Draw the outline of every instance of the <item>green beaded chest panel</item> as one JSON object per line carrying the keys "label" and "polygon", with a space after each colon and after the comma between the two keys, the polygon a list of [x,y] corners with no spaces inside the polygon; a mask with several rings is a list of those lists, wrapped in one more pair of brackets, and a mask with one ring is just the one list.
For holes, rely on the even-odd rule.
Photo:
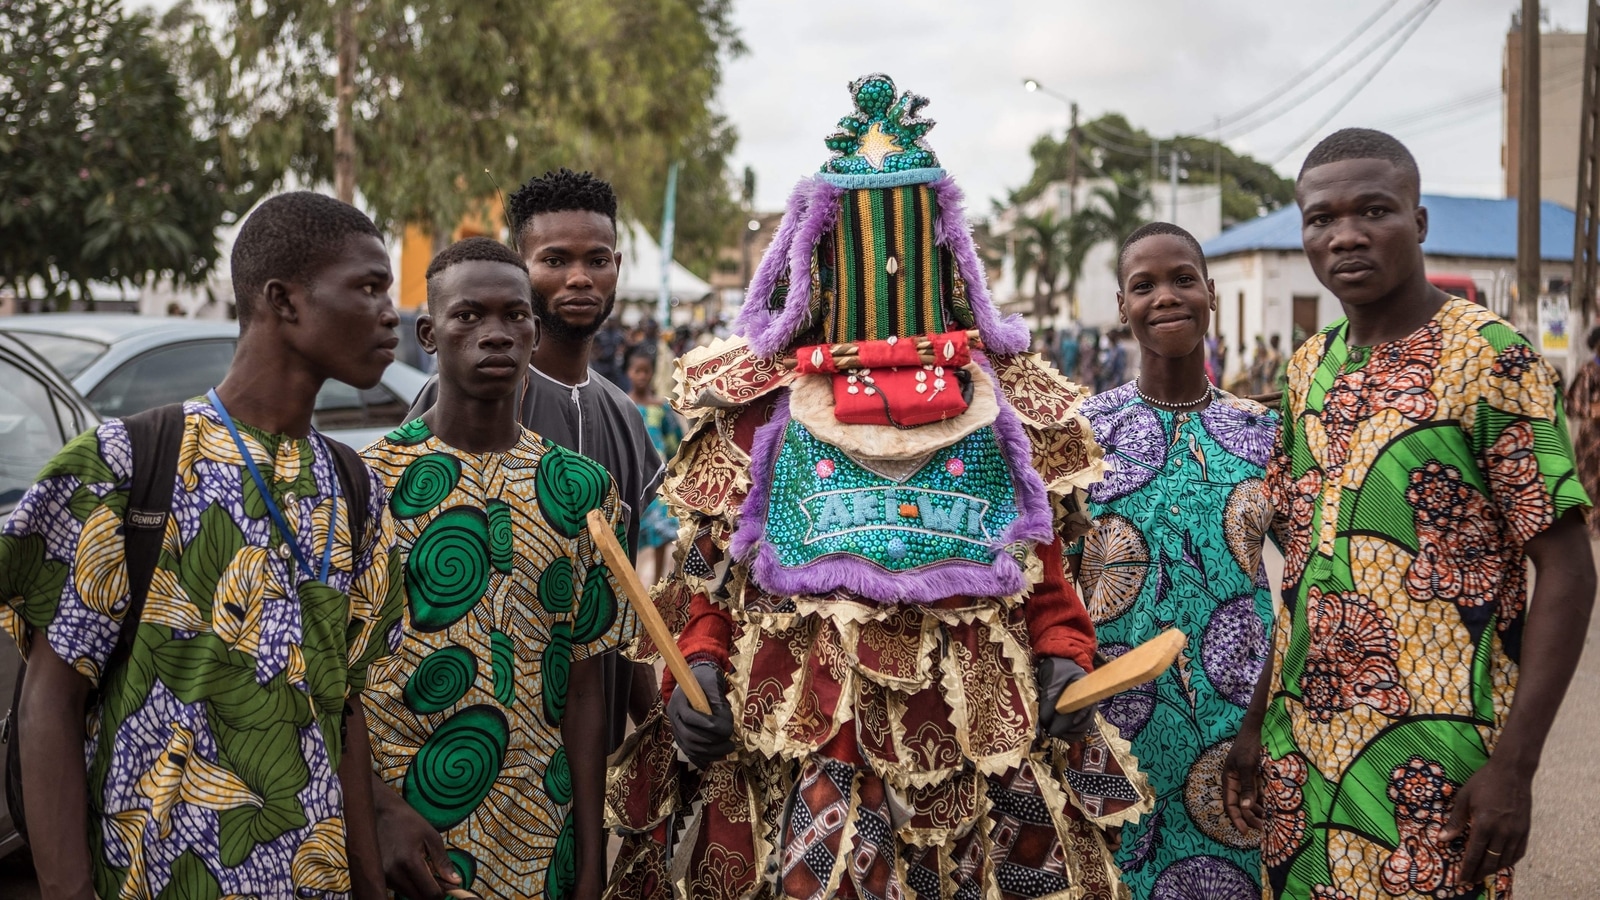
{"label": "green beaded chest panel", "polygon": [[984,428],[937,452],[903,482],[864,468],[839,449],[817,438],[797,421],[788,422],[776,462],[764,536],[783,568],[803,568],[829,556],[845,555],[868,561],[892,573],[909,572],[926,567],[971,564],[987,567],[995,558],[1003,535],[1019,514],[1009,467],[992,428]]}

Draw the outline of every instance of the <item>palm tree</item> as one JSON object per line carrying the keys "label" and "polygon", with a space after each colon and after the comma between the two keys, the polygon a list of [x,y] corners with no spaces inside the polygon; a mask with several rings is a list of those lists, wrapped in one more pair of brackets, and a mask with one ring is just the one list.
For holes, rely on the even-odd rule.
{"label": "palm tree", "polygon": [[1016,225],[1019,235],[1016,245],[1016,285],[1019,291],[1028,272],[1034,274],[1034,312],[1042,326],[1055,318],[1057,286],[1064,277],[1070,315],[1076,320],[1078,313],[1076,290],[1088,253],[1101,239],[1098,218],[1086,209],[1069,216],[1059,218],[1055,210],[1047,210],[1039,215],[1021,218]]}
{"label": "palm tree", "polygon": [[1077,321],[1080,317],[1077,293],[1077,286],[1081,278],[1087,255],[1100,240],[1096,217],[1091,209],[1082,209],[1071,216],[1064,222],[1066,247],[1062,259],[1062,266],[1066,279],[1065,289],[1068,300],[1068,312],[1072,320]]}
{"label": "palm tree", "polygon": [[[1111,242],[1118,250],[1126,238],[1146,221],[1152,203],[1150,193],[1141,176],[1133,172],[1114,172],[1110,174],[1110,183],[1093,188],[1092,197],[1099,202],[1090,206],[1089,210],[1098,239]],[[1111,268],[1116,269],[1116,261],[1114,257]]]}
{"label": "palm tree", "polygon": [[1067,249],[1065,222],[1057,217],[1053,208],[1035,216],[1021,217],[1018,222],[1016,281],[1019,291],[1027,273],[1034,274],[1034,313],[1041,327],[1053,316],[1056,284],[1061,274],[1063,259]]}

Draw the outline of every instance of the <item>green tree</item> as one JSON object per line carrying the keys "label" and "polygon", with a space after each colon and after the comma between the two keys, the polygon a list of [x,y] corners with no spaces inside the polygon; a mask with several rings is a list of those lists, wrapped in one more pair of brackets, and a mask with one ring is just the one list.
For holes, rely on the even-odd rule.
{"label": "green tree", "polygon": [[[1153,162],[1158,170],[1168,166],[1172,150],[1178,151],[1183,184],[1216,184],[1219,160],[1223,185],[1222,216],[1224,227],[1254,218],[1293,201],[1293,182],[1278,175],[1269,165],[1202,136],[1158,138],[1131,124],[1119,113],[1108,113],[1080,125],[1080,177],[1092,178],[1121,174],[1145,178],[1152,170]],[[1022,203],[1039,196],[1049,184],[1068,179],[1070,171],[1070,142],[1043,134],[1029,150],[1035,165],[1029,181],[1010,195],[1009,203]]]}
{"label": "green tree", "polygon": [[[1093,232],[1099,240],[1111,243],[1114,249],[1120,248],[1124,240],[1135,230],[1147,221],[1151,202],[1150,193],[1143,177],[1132,171],[1112,172],[1108,183],[1094,187],[1091,195],[1094,202],[1086,210]],[[1114,258],[1111,265],[1114,272],[1117,264]]]}
{"label": "green tree", "polygon": [[90,282],[142,285],[162,275],[184,283],[201,283],[217,258],[214,231],[234,200],[233,182],[214,158],[216,146],[198,133],[175,72],[144,15],[126,15],[116,0],[10,0],[0,4],[0,284],[26,300],[64,309],[73,299],[88,303]]}
{"label": "green tree", "polygon": [[1047,210],[1038,215],[1019,218],[1016,225],[1016,261],[1015,270],[1016,286],[1020,290],[1027,275],[1031,273],[1034,278],[1033,303],[1035,317],[1042,323],[1053,316],[1055,285],[1059,277],[1062,256],[1065,248],[1065,230],[1054,210]]}
{"label": "green tree", "polygon": [[681,258],[708,266],[717,246],[737,223],[726,160],[736,134],[712,109],[725,59],[743,50],[731,21],[731,0],[554,0],[536,4],[509,0],[290,0],[262,5],[251,0],[211,0],[227,13],[221,64],[237,74],[229,100],[238,110],[237,134],[265,169],[281,169],[313,184],[334,179],[337,18],[348,9],[357,43],[352,109],[356,186],[382,226],[420,223],[446,234],[465,214],[481,211],[498,187],[507,191],[531,175],[559,165],[590,169],[613,183],[627,215],[658,222],[666,170],[674,159],[682,165],[677,242]]}
{"label": "green tree", "polygon": [[1055,210],[1047,210],[1038,216],[1024,217],[1017,222],[1015,280],[1019,291],[1028,272],[1034,274],[1034,313],[1041,323],[1053,319],[1056,311],[1056,286],[1064,279],[1070,317],[1076,319],[1079,313],[1076,292],[1087,255],[1102,239],[1100,219],[1094,210],[1085,209],[1067,217],[1058,217]]}

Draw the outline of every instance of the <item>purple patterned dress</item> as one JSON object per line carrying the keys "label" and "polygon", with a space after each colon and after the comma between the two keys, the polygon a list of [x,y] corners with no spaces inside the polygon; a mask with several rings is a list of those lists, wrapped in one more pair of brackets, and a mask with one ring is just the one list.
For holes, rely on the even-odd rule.
{"label": "purple patterned dress", "polygon": [[1258,404],[1222,392],[1201,412],[1176,414],[1144,404],[1130,383],[1090,398],[1082,408],[1104,450],[1109,472],[1088,493],[1096,527],[1083,541],[1079,579],[1084,601],[1094,619],[1102,654],[1114,657],[1172,627],[1183,629],[1189,644],[1177,664],[1160,677],[1101,704],[1101,711],[1127,738],[1158,796],[1154,812],[1125,829],[1117,860],[1135,900],[1250,900],[1260,896],[1259,835],[1239,833],[1229,822],[1221,802],[1221,767],[1243,716],[1267,652],[1271,621],[1271,596],[1261,558],[1262,543],[1272,518],[1262,479],[1278,426],[1277,416]]}
{"label": "purple patterned dress", "polygon": [[362,691],[371,663],[390,654],[400,635],[402,584],[391,558],[393,537],[383,485],[374,478],[363,547],[352,547],[346,503],[331,499],[337,481],[331,453],[321,442],[272,434],[239,423],[240,434],[308,560],[319,560],[330,533],[333,541],[327,584],[301,570],[275,527],[231,436],[207,402],[189,401],[168,528],[128,662],[101,677],[128,609],[127,571],[121,527],[132,476],[132,447],[121,421],[112,420],[74,439],[49,463],[0,533],[0,624],[26,653],[38,639],[101,688],[104,700],[86,727],[93,884],[101,897],[346,897],[352,890],[345,848],[344,802],[337,774],[345,699]]}

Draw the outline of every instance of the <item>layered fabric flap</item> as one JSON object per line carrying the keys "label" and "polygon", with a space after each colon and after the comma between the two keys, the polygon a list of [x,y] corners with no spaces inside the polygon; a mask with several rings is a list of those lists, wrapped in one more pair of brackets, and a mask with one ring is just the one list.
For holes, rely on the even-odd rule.
{"label": "layered fabric flap", "polygon": [[739,736],[748,751],[800,760],[824,747],[852,719],[860,751],[875,773],[897,786],[924,786],[944,781],[966,767],[993,774],[1018,765],[1034,741],[1036,706],[1024,615],[1020,607],[981,606],[883,609],[838,600],[810,602],[827,613],[750,613],[735,649],[731,693]]}
{"label": "layered fabric flap", "polygon": [[794,379],[795,372],[782,364],[776,357],[753,354],[744,338],[717,339],[707,347],[691,349],[676,361],[674,368],[675,395],[671,404],[680,414],[696,419],[715,410],[743,406],[763,395],[784,386]]}

